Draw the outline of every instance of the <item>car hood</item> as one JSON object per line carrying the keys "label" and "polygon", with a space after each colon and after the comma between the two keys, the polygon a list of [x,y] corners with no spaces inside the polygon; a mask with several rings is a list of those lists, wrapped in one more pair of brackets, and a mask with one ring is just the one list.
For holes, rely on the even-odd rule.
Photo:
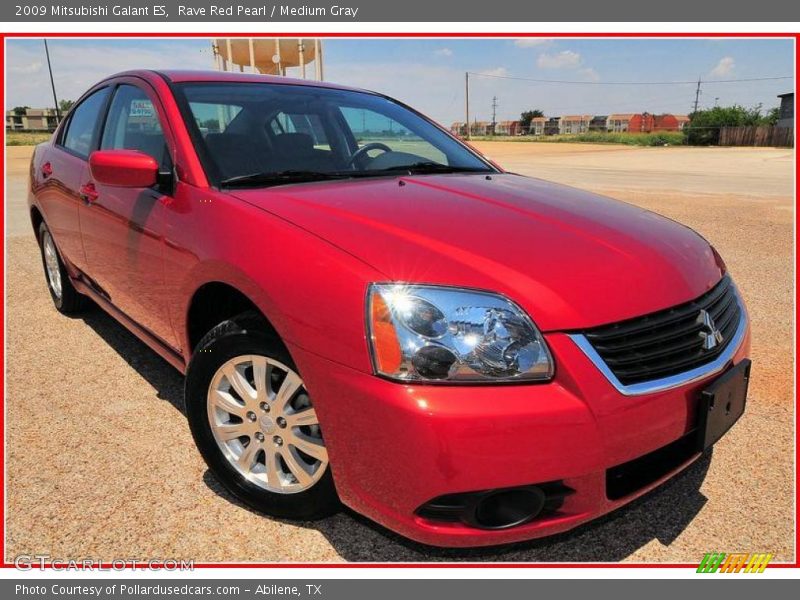
{"label": "car hood", "polygon": [[543,331],[579,329],[623,320],[686,302],[709,290],[720,278],[725,267],[706,241],[687,227],[644,209],[580,190],[513,174],[457,174],[381,178],[292,185],[263,189],[235,190],[235,196],[308,230],[371,265],[382,274],[383,280],[460,286],[500,292],[524,307]]}

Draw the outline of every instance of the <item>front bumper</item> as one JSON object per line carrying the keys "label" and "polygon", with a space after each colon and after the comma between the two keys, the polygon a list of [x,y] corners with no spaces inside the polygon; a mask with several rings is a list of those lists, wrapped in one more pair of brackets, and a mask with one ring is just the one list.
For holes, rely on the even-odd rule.
{"label": "front bumper", "polygon": [[[558,366],[555,379],[547,384],[487,386],[402,385],[351,369],[296,347],[290,349],[312,396],[324,432],[337,490],[344,504],[392,530],[419,542],[437,546],[468,547],[510,543],[559,533],[610,512],[652,489],[694,461],[700,454],[690,452],[656,479],[620,497],[609,498],[606,481],[610,469],[676,443],[693,430],[699,391],[720,373],[675,388],[644,395],[627,396],[620,393],[566,334],[556,333],[545,336]],[[558,481],[572,490],[556,511],[519,526],[496,530],[482,529],[459,522],[441,522],[418,516],[420,506],[445,495]],[[735,364],[750,355],[749,327],[729,364]]]}

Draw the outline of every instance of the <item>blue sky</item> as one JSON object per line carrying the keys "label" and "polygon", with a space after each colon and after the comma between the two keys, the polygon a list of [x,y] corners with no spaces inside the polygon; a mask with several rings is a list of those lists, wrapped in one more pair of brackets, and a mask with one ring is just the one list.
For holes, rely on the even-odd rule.
{"label": "blue sky", "polygon": [[[471,76],[471,117],[489,121],[493,94],[498,97],[498,120],[517,118],[521,110],[539,108],[552,115],[584,113],[605,114],[616,112],[688,112],[694,99],[695,84],[665,85],[595,85],[603,82],[682,81],[703,78],[701,107],[738,103],[749,107],[761,103],[766,109],[778,105],[777,94],[793,90],[794,80],[715,84],[715,80],[793,75],[793,41],[770,39],[664,39],[659,40],[527,39],[442,39],[404,40],[335,39],[324,41],[326,80],[384,92],[412,105],[445,125],[464,118],[464,72],[586,82],[575,85],[527,82]],[[209,68],[213,65],[209,40],[148,39],[144,40],[62,40],[49,41],[58,97],[74,99],[94,82],[111,73],[132,68]],[[23,104],[38,107],[52,104],[42,40],[8,40],[7,45],[7,108]]]}

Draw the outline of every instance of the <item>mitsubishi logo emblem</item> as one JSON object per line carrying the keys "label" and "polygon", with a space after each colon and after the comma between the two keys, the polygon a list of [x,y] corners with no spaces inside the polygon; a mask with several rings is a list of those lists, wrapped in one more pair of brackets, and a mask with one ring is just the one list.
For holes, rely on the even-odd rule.
{"label": "mitsubishi logo emblem", "polygon": [[698,323],[702,326],[699,334],[703,344],[703,350],[709,351],[717,347],[723,340],[722,332],[718,329],[711,315],[705,310],[701,310],[698,316]]}

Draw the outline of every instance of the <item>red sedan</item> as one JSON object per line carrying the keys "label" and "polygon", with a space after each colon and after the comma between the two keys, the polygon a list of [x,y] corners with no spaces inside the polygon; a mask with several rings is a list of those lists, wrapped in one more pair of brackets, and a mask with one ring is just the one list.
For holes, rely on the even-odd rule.
{"label": "red sedan", "polygon": [[74,313],[94,301],[186,376],[185,408],[198,449],[216,477],[242,501],[269,515],[309,520],[331,514],[344,504],[410,539],[438,546],[478,546],[520,541],[567,530],[633,500],[683,469],[720,438],[744,412],[749,372],[749,327],[745,306],[721,258],[704,239],[686,227],[648,211],[578,190],[506,172],[417,112],[383,95],[316,82],[228,73],[134,71],[113,76],[95,85],[75,105],[49,142],[37,147],[31,163],[30,213],[52,299],[59,312]]}

